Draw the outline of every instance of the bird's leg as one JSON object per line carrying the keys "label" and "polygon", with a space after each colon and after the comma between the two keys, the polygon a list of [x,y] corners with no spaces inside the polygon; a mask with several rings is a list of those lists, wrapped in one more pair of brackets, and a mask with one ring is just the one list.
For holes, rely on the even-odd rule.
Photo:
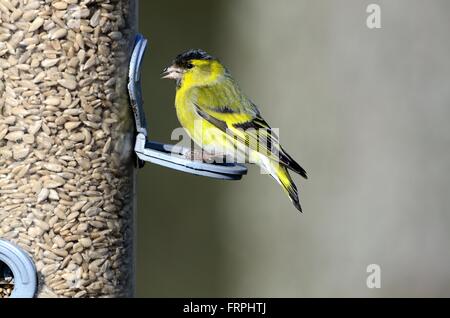
{"label": "bird's leg", "polygon": [[200,149],[195,149],[193,150],[187,151],[184,155],[186,159],[187,159],[195,161],[200,161],[208,163],[212,163],[214,162],[219,163],[223,163],[226,161],[225,158],[225,154],[215,154],[217,153],[212,154]]}
{"label": "bird's leg", "polygon": [[191,150],[187,151],[184,153],[184,157],[189,160],[196,161],[202,161],[203,159],[203,151],[198,149],[194,149],[196,150]]}

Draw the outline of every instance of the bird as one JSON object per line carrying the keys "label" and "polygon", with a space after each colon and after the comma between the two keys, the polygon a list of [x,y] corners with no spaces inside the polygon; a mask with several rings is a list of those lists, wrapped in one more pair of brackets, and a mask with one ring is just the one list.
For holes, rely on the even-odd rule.
{"label": "bird", "polygon": [[171,65],[165,68],[161,74],[161,78],[175,80],[176,84],[175,107],[178,120],[189,136],[202,150],[212,154],[221,154],[233,157],[237,161],[256,164],[271,175],[278,183],[289,197],[296,209],[302,212],[302,208],[299,201],[298,190],[289,172],[294,172],[307,179],[307,173],[280,145],[278,136],[263,118],[258,108],[242,91],[225,66],[216,58],[201,49],[191,49],[176,56]]}

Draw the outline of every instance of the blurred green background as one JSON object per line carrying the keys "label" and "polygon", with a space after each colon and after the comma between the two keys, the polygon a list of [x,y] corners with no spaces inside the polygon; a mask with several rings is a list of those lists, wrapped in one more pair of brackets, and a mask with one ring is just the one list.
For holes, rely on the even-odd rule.
{"label": "blurred green background", "polygon": [[[308,171],[311,180],[305,181],[297,177],[304,213],[300,216],[274,181],[253,167],[241,182],[225,182],[192,176],[149,164],[139,172],[138,197],[138,214],[137,297],[243,297],[450,296],[450,195],[450,126],[448,122],[450,111],[450,43],[448,39],[450,2],[410,0],[382,1],[341,0],[305,1],[292,0],[198,1],[169,0],[165,1],[140,1],[140,30],[151,42],[144,63],[144,95],[151,139],[169,142],[172,130],[179,126],[173,105],[175,91],[174,82],[159,80],[159,73],[179,53],[190,48],[202,48],[221,59],[272,126],[280,129],[280,138],[285,147]],[[382,29],[372,31],[366,27],[366,6],[373,2],[381,5]],[[366,288],[366,266],[373,263],[381,265],[381,289]]]}

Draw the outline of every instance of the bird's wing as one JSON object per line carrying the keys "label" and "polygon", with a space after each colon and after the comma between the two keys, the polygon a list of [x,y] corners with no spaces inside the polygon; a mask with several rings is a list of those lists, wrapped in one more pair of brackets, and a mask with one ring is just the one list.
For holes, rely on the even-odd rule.
{"label": "bird's wing", "polygon": [[230,82],[219,85],[200,88],[197,97],[195,104],[196,112],[203,118],[215,126],[241,143],[273,160],[278,162],[307,179],[306,171],[291,157],[284,151],[279,142],[279,138],[272,130],[265,120],[261,116],[256,106],[247,98],[240,93],[239,89]]}

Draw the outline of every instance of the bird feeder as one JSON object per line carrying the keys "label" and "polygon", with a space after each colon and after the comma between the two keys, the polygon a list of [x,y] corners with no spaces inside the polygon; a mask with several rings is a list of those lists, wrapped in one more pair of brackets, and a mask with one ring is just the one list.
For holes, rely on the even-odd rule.
{"label": "bird feeder", "polygon": [[1,296],[24,297],[123,297],[133,295],[134,275],[134,246],[135,175],[133,150],[134,129],[127,88],[129,62],[136,33],[137,4],[134,0],[70,1],[8,0],[0,2],[0,237],[1,241],[0,250],[0,289],[2,280],[12,286]]}
{"label": "bird feeder", "polygon": [[134,291],[134,220],[136,184],[135,168],[149,162],[192,174],[227,180],[238,180],[247,172],[245,166],[227,163],[215,164],[189,160],[184,154],[187,149],[148,140],[148,129],[143,108],[140,80],[140,68],[147,41],[136,33],[137,5],[135,0],[69,1],[10,0],[0,3],[0,297],[130,297]]}

